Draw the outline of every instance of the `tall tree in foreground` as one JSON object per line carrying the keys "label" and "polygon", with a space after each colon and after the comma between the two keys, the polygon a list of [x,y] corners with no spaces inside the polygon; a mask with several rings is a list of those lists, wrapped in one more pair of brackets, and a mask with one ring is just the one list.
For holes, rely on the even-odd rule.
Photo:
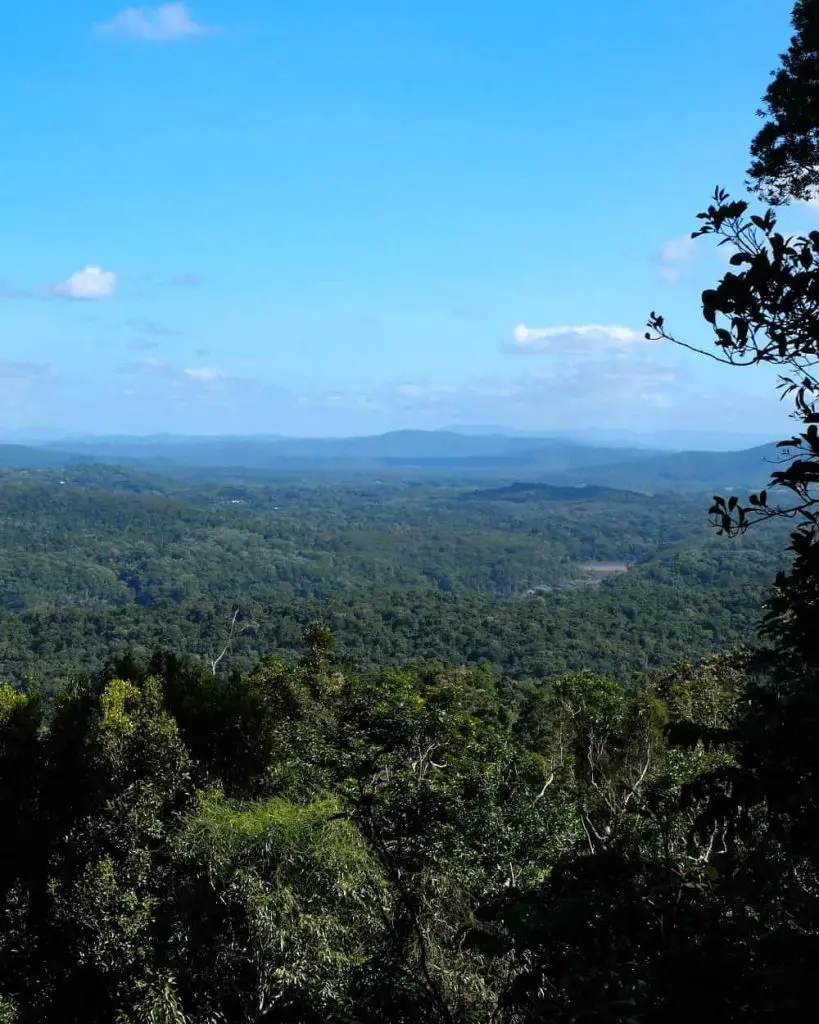
{"label": "tall tree in foreground", "polygon": [[[765,94],[759,115],[766,121],[751,143],[750,188],[771,207],[754,212],[746,200],[733,200],[724,189],[717,189],[707,210],[697,215],[703,224],[692,236],[712,235],[731,251],[732,270],[702,296],[703,316],[714,332],[715,350],[695,350],[716,361],[733,366],[769,364],[779,368],[781,397],[793,400],[793,416],[802,430],[778,444],[784,453],[781,467],[772,473],[771,486],[789,492],[785,501],[771,507],[766,489],[752,496],[746,508],[736,498],[718,499],[712,511],[721,530],[730,533],[743,530],[754,521],[774,515],[801,519],[802,529],[793,546],[798,561],[804,557],[817,528],[815,509],[819,479],[819,231],[803,236],[788,236],[779,231],[775,206],[819,197],[819,0],[796,0],[792,14],[793,35]],[[651,313],[648,337],[663,339],[692,348],[669,332],[661,315]]]}
{"label": "tall tree in foreground", "polygon": [[[702,351],[675,337],[660,314],[651,314],[648,337],[675,342],[728,366],[772,365],[778,369],[780,396],[793,402],[792,416],[799,426],[792,436],[778,442],[782,456],[771,477],[769,487],[749,496],[746,504],[735,495],[715,498],[711,511],[719,531],[730,534],[744,531],[755,522],[772,517],[792,518],[797,526],[792,535],[793,571],[778,577],[764,628],[776,646],[778,668],[789,666],[792,677],[819,670],[819,639],[815,626],[819,605],[819,318],[819,231],[796,237],[780,232],[774,207],[753,211],[747,200],[733,200],[724,189],[717,189],[693,236],[711,236],[731,250],[730,269],[715,287],[702,292],[703,317],[713,330],[715,349]],[[819,0],[797,0],[793,13],[794,35],[765,96],[765,124],[752,143],[753,164],[750,170],[754,191],[778,204],[812,197],[819,186]]]}
{"label": "tall tree in foreground", "polygon": [[[646,824],[643,833],[618,832],[613,843],[587,857],[570,857],[554,868],[536,899],[512,897],[495,910],[494,924],[526,966],[506,997],[515,1021],[688,1021],[702,1015],[726,1021],[806,1021],[814,1018],[819,986],[812,967],[819,951],[819,746],[819,358],[819,231],[802,238],[782,234],[773,208],[758,211],[718,188],[694,236],[709,235],[731,250],[731,270],[702,296],[703,316],[714,332],[715,349],[694,351],[729,366],[772,365],[779,369],[781,397],[791,399],[799,430],[781,442],[782,461],[772,474],[769,490],[784,497],[772,502],[766,488],[742,503],[737,496],[715,498],[711,511],[719,531],[731,535],[772,516],[793,519],[793,569],[778,578],[764,626],[774,653],[755,662],[751,682],[729,719],[721,723],[696,711],[678,739],[681,750],[715,753],[702,771],[653,778],[633,810]],[[769,121],[753,143],[751,176],[759,195],[776,203],[810,197],[819,183],[819,0],[798,0],[793,13],[795,36],[765,99]],[[659,314],[651,314],[648,337],[693,347],[673,335]]]}
{"label": "tall tree in foreground", "polygon": [[788,51],[782,55],[780,68],[775,71],[764,97],[763,108],[758,112],[767,120],[751,144],[752,163],[748,172],[753,190],[767,203],[778,204],[794,199],[806,200],[815,196],[819,187],[819,35],[819,4],[814,0],[797,0],[792,15],[793,34]]}
{"label": "tall tree in foreground", "polygon": [[[707,799],[700,818],[703,828],[725,823],[726,879],[741,880],[749,894],[748,905],[768,923],[767,951],[780,947],[781,962],[775,969],[782,977],[787,963],[810,964],[817,947],[815,894],[819,886],[819,662],[819,292],[819,232],[790,237],[779,230],[775,208],[755,210],[717,188],[694,236],[712,236],[731,250],[730,269],[715,287],[702,292],[702,315],[713,330],[715,349],[702,354],[730,366],[771,365],[778,368],[780,396],[793,402],[792,417],[799,425],[793,436],[778,442],[783,458],[772,474],[769,487],[741,502],[737,496],[715,498],[711,513],[720,532],[735,534],[764,519],[781,516],[795,521],[791,544],[794,560],[791,570],[778,576],[762,628],[773,650],[757,663],[758,673],[736,731],[735,763],[697,782]],[[798,0],[793,11],[794,36],[765,97],[768,120],[753,143],[751,176],[756,194],[776,204],[813,197],[819,184],[819,2]],[[684,344],[668,329],[661,314],[651,314],[648,337]],[[816,996],[816,984],[806,972],[795,991],[799,1008]],[[768,994],[770,1013],[784,1012],[773,974]],[[747,954],[759,956],[760,946],[752,945]]]}

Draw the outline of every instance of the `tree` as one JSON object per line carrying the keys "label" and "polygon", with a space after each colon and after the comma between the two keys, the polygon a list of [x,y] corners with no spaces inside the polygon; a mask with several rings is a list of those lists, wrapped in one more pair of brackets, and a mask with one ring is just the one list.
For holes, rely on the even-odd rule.
{"label": "tree", "polygon": [[[716,188],[711,205],[697,216],[704,223],[692,236],[712,235],[733,251],[729,261],[734,269],[702,295],[703,316],[714,332],[716,351],[694,350],[733,367],[766,364],[780,367],[780,395],[794,400],[793,415],[804,431],[779,443],[784,452],[783,467],[772,472],[771,485],[791,491],[788,504],[769,507],[767,490],[751,496],[749,508],[742,507],[734,495],[728,501],[716,497],[712,512],[720,529],[729,533],[744,529],[752,522],[771,515],[801,517],[811,544],[816,535],[815,488],[819,480],[819,242],[819,231],[805,236],[784,236],[777,228],[777,217],[773,206],[815,197],[819,183],[819,0],[796,0],[792,14],[793,36],[765,94],[760,116],[768,119],[751,144],[750,186],[770,207],[754,214],[746,200],[733,200],[724,189]],[[668,332],[662,315],[650,314],[648,338],[661,338],[694,349]]]}
{"label": "tree", "polygon": [[[702,292],[702,314],[714,333],[715,351],[704,351],[681,341],[669,331],[661,314],[651,313],[647,337],[669,340],[731,366],[771,365],[778,368],[780,396],[793,401],[792,415],[802,428],[777,444],[782,456],[770,479],[770,489],[785,493],[782,501],[772,503],[767,488],[749,496],[747,505],[736,496],[715,496],[710,512],[719,531],[733,535],[766,518],[783,517],[798,522],[790,543],[795,560],[791,573],[778,575],[763,632],[774,644],[780,670],[788,663],[793,674],[819,665],[819,651],[814,624],[819,604],[819,373],[819,231],[803,236],[786,236],[777,229],[777,214],[772,207],[754,214],[746,200],[732,200],[726,191],[718,188],[693,237],[712,235],[732,250],[731,268],[715,287]],[[797,0],[793,12],[794,36],[764,98],[769,119],[752,144],[753,165],[750,172],[758,194],[776,203],[809,197],[819,182],[819,1]]]}
{"label": "tree", "polygon": [[[36,747],[29,746],[27,773],[35,780],[28,807],[31,831],[14,886],[7,890],[2,910],[7,923],[22,925],[9,951],[4,951],[4,978],[21,1004],[21,1021],[110,1021],[153,985],[157,936],[155,921],[164,874],[163,847],[171,826],[185,806],[189,761],[173,721],[164,709],[161,683],[153,677],[139,686],[117,678],[100,687],[82,683],[65,687],[50,709],[48,728],[38,730]],[[7,710],[2,747],[20,731],[20,720],[31,700],[20,696]]]}
{"label": "tree", "polygon": [[768,119],[751,144],[752,162],[748,172],[754,190],[766,203],[779,204],[794,199],[808,199],[815,195],[819,184],[819,3],[815,0],[797,0],[792,13],[793,34],[788,51],[781,56],[781,67],[774,73],[764,98],[764,105],[758,114]]}
{"label": "tree", "polygon": [[[715,902],[735,907],[735,919],[758,922],[740,940],[757,969],[747,983],[757,988],[756,1004],[771,1017],[807,1017],[818,987],[808,973],[819,939],[814,917],[814,895],[819,884],[819,759],[815,739],[819,725],[819,642],[816,625],[819,614],[819,231],[803,237],[782,234],[774,207],[753,212],[749,201],[732,199],[724,189],[717,189],[693,237],[710,235],[732,250],[730,271],[702,295],[702,314],[714,333],[715,351],[703,351],[677,339],[659,314],[650,315],[648,337],[675,342],[730,366],[770,365],[778,368],[780,397],[790,399],[800,430],[779,442],[782,459],[771,475],[770,488],[785,496],[773,502],[766,488],[747,500],[715,496],[710,512],[719,531],[733,536],[768,518],[787,518],[797,523],[790,542],[795,561],[790,571],[778,575],[762,628],[771,650],[759,652],[750,665],[751,677],[733,715],[729,757],[688,784],[680,808],[694,815],[695,828],[702,835],[719,834],[721,853],[713,862]],[[774,204],[812,197],[819,182],[819,4],[812,0],[798,0],[793,11],[795,34],[765,97],[769,119],[753,143],[751,175],[757,195]]]}
{"label": "tree", "polygon": [[727,272],[715,287],[702,292],[703,317],[713,330],[716,351],[705,351],[681,341],[666,328],[664,317],[652,312],[646,338],[674,342],[728,366],[774,365],[780,369],[779,387],[782,397],[792,396],[794,404],[793,416],[806,428],[800,433],[779,442],[778,447],[783,450],[782,467],[772,472],[770,486],[790,491],[790,499],[776,507],[769,503],[767,489],[751,495],[746,507],[734,495],[727,499],[717,496],[711,511],[720,532],[740,533],[755,521],[773,516],[799,517],[812,537],[817,523],[815,487],[819,481],[819,286],[819,231],[807,237],[787,237],[777,230],[777,216],[770,208],[761,215],[749,213],[749,204],[743,200],[731,200],[727,192],[718,188],[708,209],[698,215],[705,224],[691,236],[712,235],[735,250],[729,262],[740,270]]}
{"label": "tree", "polygon": [[517,736],[528,746],[546,758],[552,777],[561,777],[570,793],[589,849],[592,853],[600,851],[619,838],[625,819],[640,805],[643,789],[662,763],[664,756],[662,733],[667,713],[661,702],[647,692],[626,693],[615,683],[586,671],[567,675],[534,690],[527,696],[516,724]]}
{"label": "tree", "polygon": [[174,894],[173,974],[184,1005],[196,1020],[227,1020],[241,1024],[273,1021],[312,1024],[353,1019],[354,1007],[350,1005],[351,978],[376,954],[382,922],[390,913],[390,899],[376,860],[334,796],[299,805],[278,798],[241,805],[227,803],[217,792],[201,794],[198,805],[173,839],[176,879]]}

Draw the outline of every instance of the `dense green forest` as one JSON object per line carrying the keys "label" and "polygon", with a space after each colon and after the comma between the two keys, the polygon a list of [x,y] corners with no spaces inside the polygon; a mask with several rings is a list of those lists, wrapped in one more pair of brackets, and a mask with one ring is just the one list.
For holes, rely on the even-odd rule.
{"label": "dense green forest", "polygon": [[[738,937],[710,919],[737,898],[715,890],[710,874],[729,826],[702,831],[710,800],[691,793],[712,772],[737,769],[744,755],[734,730],[761,656],[734,650],[752,640],[775,574],[788,563],[786,523],[726,540],[707,521],[708,495],[647,495],[599,487],[423,479],[205,484],[88,464],[74,469],[5,470],[0,489],[1,670],[10,684],[0,688],[0,793],[3,918],[0,940],[0,1020],[23,1022],[281,1022],[625,1020],[698,1013],[704,987],[748,988],[736,949],[768,933],[768,919],[747,921]],[[661,935],[683,913],[691,938],[670,945]],[[681,1002],[674,972],[702,975]],[[778,987],[777,964],[763,962],[759,988]],[[617,965],[623,940],[642,973]],[[648,883],[660,909],[646,911],[642,887]],[[703,961],[703,931],[717,958]]]}
{"label": "dense green forest", "polygon": [[[709,841],[697,837],[696,807],[669,823],[662,805],[679,801],[685,782],[712,767],[734,763],[731,753],[673,749],[663,738],[663,724],[720,726],[730,721],[744,666],[732,659],[672,672],[632,696],[588,671],[501,695],[489,674],[436,667],[342,673],[333,666],[327,631],[313,626],[296,665],[270,657],[251,673],[224,677],[166,655],[143,666],[123,662],[92,683],[68,685],[49,708],[35,695],[0,689],[0,747],[4,913],[0,958],[9,1021],[503,1021],[576,1020],[578,1009],[604,999],[614,1007],[656,999],[657,1011],[670,1008],[668,976],[696,966],[706,982],[727,969],[722,950],[709,968],[695,933],[672,949],[660,942],[661,930],[683,888],[702,879],[697,859]],[[615,865],[615,852],[626,843],[680,860],[680,882],[656,911],[618,903],[648,868]],[[637,915],[642,978],[608,976],[622,916]],[[732,943],[715,921],[713,939]],[[593,918],[594,943],[584,936]]]}
{"label": "dense green forest", "polygon": [[783,532],[775,529],[722,544],[706,521],[707,495],[649,496],[603,488],[567,488],[539,484],[459,486],[425,481],[204,486],[92,465],[66,471],[5,471],[0,492],[0,675],[10,682],[32,679],[51,686],[75,670],[96,670],[113,657],[167,647],[211,660],[231,641],[220,668],[250,668],[264,653],[296,654],[304,626],[319,617],[335,630],[338,657],[354,665],[400,664],[429,658],[464,666],[484,665],[511,679],[540,678],[586,667],[630,680],[650,667],[730,648],[751,638],[774,573],[785,564]]}

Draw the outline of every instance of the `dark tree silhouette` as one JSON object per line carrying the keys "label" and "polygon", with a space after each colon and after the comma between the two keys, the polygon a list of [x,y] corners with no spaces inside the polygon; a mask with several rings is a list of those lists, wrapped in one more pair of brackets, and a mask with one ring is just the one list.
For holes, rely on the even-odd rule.
{"label": "dark tree silhouette", "polygon": [[781,58],[781,65],[774,74],[764,97],[764,106],[758,113],[767,120],[751,144],[752,162],[748,172],[752,189],[767,203],[776,205],[795,199],[807,199],[815,195],[819,182],[819,3],[815,0],[797,0],[792,14],[793,34],[788,51]]}

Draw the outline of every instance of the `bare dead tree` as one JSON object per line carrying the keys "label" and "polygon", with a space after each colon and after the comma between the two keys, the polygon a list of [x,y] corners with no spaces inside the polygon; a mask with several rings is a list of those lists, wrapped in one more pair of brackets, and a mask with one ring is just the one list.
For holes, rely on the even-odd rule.
{"label": "bare dead tree", "polygon": [[231,618],[228,639],[221,651],[215,658],[211,659],[210,663],[213,677],[215,678],[218,666],[228,652],[231,648],[236,637],[241,635],[254,627],[255,623],[251,622],[241,625],[237,630],[237,623],[240,612],[239,608],[235,608]]}

